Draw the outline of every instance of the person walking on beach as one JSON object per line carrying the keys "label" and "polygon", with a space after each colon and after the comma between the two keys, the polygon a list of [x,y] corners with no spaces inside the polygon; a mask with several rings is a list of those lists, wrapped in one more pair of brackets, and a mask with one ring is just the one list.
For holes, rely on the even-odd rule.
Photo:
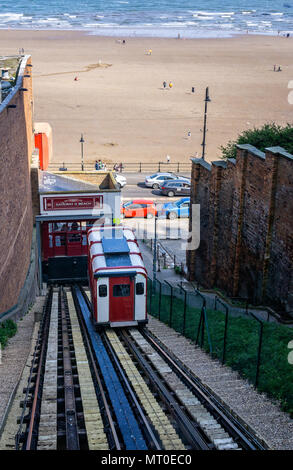
{"label": "person walking on beach", "polygon": [[95,162],[95,170],[97,170],[98,172],[99,168],[99,164],[97,160]]}
{"label": "person walking on beach", "polygon": [[169,82],[169,88],[171,89],[173,87],[173,83],[171,82]]}
{"label": "person walking on beach", "polygon": [[163,88],[166,89],[167,83],[165,80],[163,83]]}
{"label": "person walking on beach", "polygon": [[170,162],[170,156],[168,155],[167,154],[166,158],[168,165]]}
{"label": "person walking on beach", "polygon": [[189,129],[188,134],[188,138],[192,137],[191,136],[191,131]]}

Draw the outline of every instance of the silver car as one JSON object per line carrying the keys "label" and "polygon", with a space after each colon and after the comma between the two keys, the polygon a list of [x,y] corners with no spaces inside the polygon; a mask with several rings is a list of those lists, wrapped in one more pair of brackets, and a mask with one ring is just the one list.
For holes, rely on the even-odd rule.
{"label": "silver car", "polygon": [[150,176],[146,176],[145,179],[145,186],[150,187],[157,190],[164,181],[179,179],[178,178],[175,174],[166,172],[167,173],[156,173]]}

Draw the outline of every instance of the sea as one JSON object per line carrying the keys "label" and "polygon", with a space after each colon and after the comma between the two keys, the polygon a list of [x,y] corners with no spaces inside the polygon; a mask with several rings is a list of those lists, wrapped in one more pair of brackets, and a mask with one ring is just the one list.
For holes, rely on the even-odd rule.
{"label": "sea", "polygon": [[126,37],[132,36],[143,37],[174,37],[191,38],[228,37],[238,34],[252,34],[281,35],[293,34],[293,0],[165,0],[97,0],[0,0],[0,29],[51,30],[82,30],[89,34]]}

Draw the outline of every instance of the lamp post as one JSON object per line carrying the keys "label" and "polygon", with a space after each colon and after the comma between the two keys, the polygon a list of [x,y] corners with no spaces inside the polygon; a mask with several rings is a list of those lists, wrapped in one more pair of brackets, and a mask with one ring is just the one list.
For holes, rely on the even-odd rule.
{"label": "lamp post", "polygon": [[157,249],[157,215],[155,215],[155,223],[154,240],[154,244],[153,261],[153,280],[154,292],[156,288],[156,267]]}
{"label": "lamp post", "polygon": [[209,96],[209,89],[207,86],[206,90],[205,103],[204,122],[203,136],[202,149],[202,158],[204,161],[205,157],[206,138],[206,134],[207,130],[206,128],[207,114],[207,103],[210,102],[211,102],[211,100]]}
{"label": "lamp post", "polygon": [[81,144],[81,170],[84,171],[84,158],[83,147],[84,141],[83,134],[81,134],[80,142]]}

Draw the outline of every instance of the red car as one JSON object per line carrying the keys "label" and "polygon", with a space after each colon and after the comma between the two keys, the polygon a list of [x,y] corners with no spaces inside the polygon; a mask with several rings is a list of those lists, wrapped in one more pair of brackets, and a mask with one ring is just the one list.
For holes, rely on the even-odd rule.
{"label": "red car", "polygon": [[122,217],[140,217],[153,218],[156,214],[157,212],[155,204],[152,200],[137,199],[126,202],[121,209],[121,213]]}

